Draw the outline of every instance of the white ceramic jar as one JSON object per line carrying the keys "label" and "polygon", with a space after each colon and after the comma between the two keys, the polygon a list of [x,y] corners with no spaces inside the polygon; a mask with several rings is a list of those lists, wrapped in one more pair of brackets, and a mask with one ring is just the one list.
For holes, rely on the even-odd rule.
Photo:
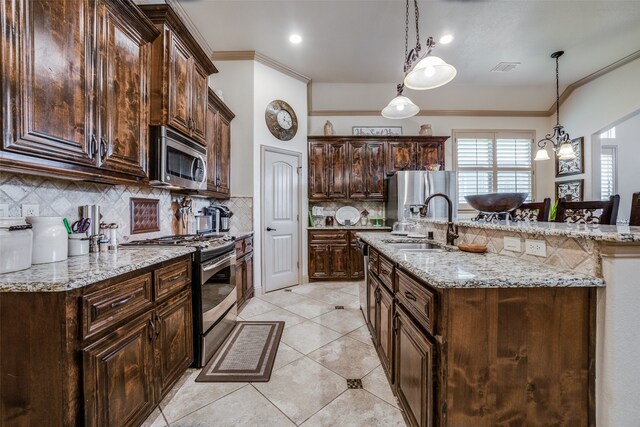
{"label": "white ceramic jar", "polygon": [[79,256],[89,254],[89,239],[85,233],[74,233],[69,235],[68,236],[68,256]]}
{"label": "white ceramic jar", "polygon": [[68,234],[63,222],[63,217],[27,217],[26,221],[32,225],[33,239],[32,264],[39,264],[56,262],[66,260],[68,256]]}
{"label": "white ceramic jar", "polygon": [[4,217],[0,219],[0,274],[27,269],[31,267],[32,263],[32,246],[33,234],[31,229],[19,229],[19,227],[27,225],[23,217]]}

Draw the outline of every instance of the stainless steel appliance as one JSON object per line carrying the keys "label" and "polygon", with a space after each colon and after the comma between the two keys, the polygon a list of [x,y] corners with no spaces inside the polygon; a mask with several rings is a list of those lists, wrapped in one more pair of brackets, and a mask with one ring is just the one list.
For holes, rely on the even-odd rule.
{"label": "stainless steel appliance", "polygon": [[122,246],[161,245],[180,245],[197,247],[193,255],[192,282],[194,345],[194,361],[193,366],[200,368],[205,364],[224,341],[235,325],[237,317],[237,298],[235,265],[236,261],[235,243],[233,238],[216,234],[204,235],[179,235],[126,243]]}
{"label": "stainless steel appliance", "polygon": [[213,218],[213,229],[219,232],[224,232],[229,231],[230,227],[230,219],[233,214],[227,206],[217,205],[212,205],[208,208],[216,212]]}
{"label": "stainless steel appliance", "polygon": [[[386,218],[389,225],[403,217],[418,216],[420,208],[429,196],[436,193],[446,194],[451,200],[453,204],[453,219],[457,218],[458,200],[457,173],[453,171],[401,171],[388,178],[386,210]],[[448,215],[448,209],[447,202],[440,197],[430,202],[427,218],[441,218],[446,219]]]}
{"label": "stainless steel appliance", "polygon": [[165,126],[150,126],[150,156],[149,169],[151,185],[166,187],[174,187],[188,189],[200,189],[206,187],[207,155],[206,148],[170,129]]}
{"label": "stainless steel appliance", "polygon": [[369,245],[365,242],[359,238],[356,240],[356,244],[359,250],[362,254],[364,258],[364,281],[358,282],[359,290],[359,295],[360,307],[364,317],[367,322],[370,320],[369,315],[367,297],[368,299],[367,291],[368,273],[369,251]]}

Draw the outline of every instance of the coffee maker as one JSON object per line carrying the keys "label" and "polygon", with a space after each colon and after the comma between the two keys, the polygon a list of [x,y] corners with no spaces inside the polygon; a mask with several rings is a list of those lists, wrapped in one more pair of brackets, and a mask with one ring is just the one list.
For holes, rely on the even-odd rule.
{"label": "coffee maker", "polygon": [[213,213],[213,229],[217,232],[225,232],[229,231],[230,227],[230,219],[233,214],[227,206],[217,205],[212,205],[207,208]]}

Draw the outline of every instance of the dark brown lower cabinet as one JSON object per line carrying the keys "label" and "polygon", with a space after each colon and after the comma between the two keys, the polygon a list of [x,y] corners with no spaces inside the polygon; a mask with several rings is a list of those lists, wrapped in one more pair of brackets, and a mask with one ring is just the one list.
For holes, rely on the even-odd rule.
{"label": "dark brown lower cabinet", "polygon": [[154,370],[154,321],[152,313],[148,313],[123,326],[83,351],[84,367],[85,422],[89,426],[123,426],[140,424],[155,405]]}
{"label": "dark brown lower cabinet", "polygon": [[378,296],[376,300],[376,319],[377,345],[378,353],[380,357],[381,363],[391,382],[393,383],[393,372],[391,363],[393,359],[393,325],[394,299],[392,294],[387,290],[385,286],[381,285],[378,288]]}
{"label": "dark brown lower cabinet", "polygon": [[398,306],[395,313],[394,322],[394,337],[395,343],[394,364],[393,369],[395,382],[394,387],[396,395],[404,409],[405,416],[410,426],[429,427],[433,425],[433,360],[434,346],[426,336],[404,310]]}
{"label": "dark brown lower cabinet", "polygon": [[370,269],[369,271],[369,279],[367,282],[367,303],[368,317],[369,321],[367,324],[374,344],[377,348],[378,342],[376,328],[377,327],[376,314],[376,305],[379,291],[377,289],[379,285],[374,275],[373,277]]}
{"label": "dark brown lower cabinet", "polygon": [[247,301],[254,296],[253,258],[253,236],[249,236],[242,239],[238,239],[236,242],[236,279],[237,307],[239,308]]}

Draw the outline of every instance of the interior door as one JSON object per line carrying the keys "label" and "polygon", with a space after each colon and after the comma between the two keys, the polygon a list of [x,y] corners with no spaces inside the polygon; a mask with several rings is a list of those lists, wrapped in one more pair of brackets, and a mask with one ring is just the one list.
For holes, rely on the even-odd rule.
{"label": "interior door", "polygon": [[300,165],[300,154],[286,151],[267,148],[263,148],[263,219],[263,271],[264,291],[267,292],[291,286],[299,283],[299,249],[300,245],[299,224],[299,180],[298,169]]}

